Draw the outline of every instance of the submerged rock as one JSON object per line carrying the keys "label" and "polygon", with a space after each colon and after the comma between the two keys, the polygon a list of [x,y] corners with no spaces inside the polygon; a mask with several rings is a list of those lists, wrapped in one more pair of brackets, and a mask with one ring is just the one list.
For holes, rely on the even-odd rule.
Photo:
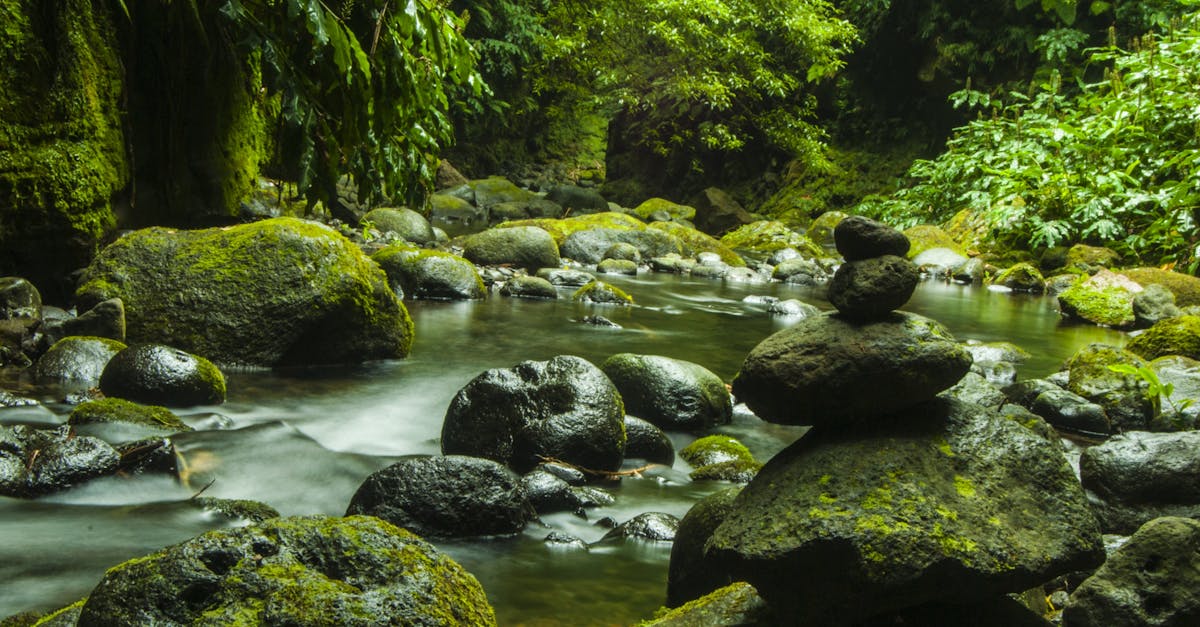
{"label": "submerged rock", "polygon": [[662,356],[620,353],[607,358],[600,367],[620,392],[628,412],[667,430],[697,430],[727,423],[732,419],[732,403],[724,382],[716,375],[702,366],[694,363]]}
{"label": "submerged rock", "polygon": [[624,410],[620,393],[603,372],[582,358],[571,356],[559,356],[543,362],[527,361],[508,369],[491,369],[477,376],[456,394],[447,410],[441,437],[443,453],[484,457],[507,465],[520,472],[528,471],[547,457],[590,469],[606,471],[619,469],[625,449]]}
{"label": "submerged rock", "polygon": [[224,403],[226,391],[225,378],[219,369],[206,359],[168,346],[153,344],[134,345],[121,351],[108,362],[101,375],[99,383],[104,395],[155,405],[182,406]]}
{"label": "submerged rock", "polygon": [[816,428],[771,460],[737,498],[704,547],[703,560],[723,576],[752,583],[777,612],[801,624],[848,624],[877,614],[932,601],[970,602],[1035,586],[1055,576],[1099,565],[1104,556],[1099,530],[1082,491],[1062,453],[1049,442],[1022,427],[978,407],[950,401],[935,401],[912,408],[877,427],[873,435]]}
{"label": "submerged rock", "polygon": [[450,558],[408,531],[373,517],[333,518],[316,516],[271,519],[252,526],[217,530],[111,568],[87,598],[78,625],[191,624],[272,624],[377,625],[381,622],[398,625],[495,625],[494,613],[476,579]]}

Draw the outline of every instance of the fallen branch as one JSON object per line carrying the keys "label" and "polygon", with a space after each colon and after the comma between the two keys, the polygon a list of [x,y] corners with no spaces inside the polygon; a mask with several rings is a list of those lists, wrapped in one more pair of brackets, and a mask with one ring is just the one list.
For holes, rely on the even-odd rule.
{"label": "fallen branch", "polygon": [[612,479],[624,476],[629,476],[640,477],[642,472],[657,466],[661,466],[661,464],[648,464],[642,467],[627,470],[617,471],[607,471],[591,469],[573,464],[553,457],[538,455],[539,460],[545,463],[552,463],[574,469],[587,475]]}

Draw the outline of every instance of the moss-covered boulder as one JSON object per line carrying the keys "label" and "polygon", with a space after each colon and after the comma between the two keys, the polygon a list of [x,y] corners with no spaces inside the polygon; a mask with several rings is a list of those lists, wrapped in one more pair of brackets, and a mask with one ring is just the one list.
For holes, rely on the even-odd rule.
{"label": "moss-covered boulder", "polygon": [[982,212],[970,208],[966,208],[961,210],[941,225],[943,230],[953,241],[958,242],[965,248],[971,251],[992,252],[997,248],[998,244],[991,235],[992,229],[991,223]]}
{"label": "moss-covered boulder", "polygon": [[850,215],[840,211],[833,210],[825,212],[813,219],[807,229],[806,234],[813,243],[825,248],[830,248],[834,246],[834,233],[837,226]]}
{"label": "moss-covered boulder", "polygon": [[76,297],[82,309],[116,296],[125,302],[128,342],[159,342],[204,356],[218,363],[270,366],[352,362],[406,356],[412,341],[412,321],[388,285],[384,272],[348,240],[323,225],[292,218],[280,218],[232,227],[191,231],[152,228],[129,233],[106,248],[87,269]]}
{"label": "moss-covered boulder", "polygon": [[1103,268],[1114,268],[1120,263],[1120,255],[1111,249],[1081,244],[1075,244],[1066,253],[1065,264],[1066,270],[1081,271],[1091,274]]}
{"label": "moss-covered boulder", "polygon": [[628,306],[632,305],[634,301],[632,296],[615,286],[598,280],[593,280],[573,293],[572,298],[577,301],[601,304]]}
{"label": "moss-covered boulder", "polygon": [[795,248],[803,257],[816,258],[830,256],[829,252],[818,246],[805,236],[787,227],[784,223],[777,221],[757,221],[739,227],[721,237],[721,243],[732,249],[743,249],[759,253],[769,253],[788,248]]}
{"label": "moss-covered boulder", "polygon": [[1041,273],[1032,263],[1019,263],[1004,270],[994,278],[993,284],[1003,286],[1016,291],[1039,293],[1045,291],[1045,280]]}
{"label": "moss-covered boulder", "polygon": [[393,286],[406,298],[448,300],[465,300],[486,298],[487,291],[474,265],[462,257],[441,251],[416,248],[401,244],[385,247],[370,257],[383,268]]}
{"label": "moss-covered boulder", "polygon": [[918,225],[902,231],[911,243],[907,254],[910,260],[930,249],[941,248],[948,249],[965,258],[968,254],[965,248],[939,227],[932,225]]}
{"label": "moss-covered boulder", "polygon": [[512,278],[504,283],[500,290],[501,295],[509,297],[550,300],[557,299],[558,295],[555,286],[547,279],[535,276],[519,275]]}
{"label": "moss-covered boulder", "polygon": [[252,526],[217,530],[111,568],[92,592],[80,615],[79,625],[188,624],[276,624],[377,625],[381,622],[399,625],[495,625],[494,613],[476,579],[451,559],[412,533],[370,516],[334,518],[315,516],[272,519]]}
{"label": "moss-covered boulder", "polygon": [[658,613],[653,619],[640,623],[637,627],[708,627],[718,625],[763,625],[776,624],[777,620],[772,615],[769,607],[752,586],[744,582],[735,582],[676,608]]}
{"label": "moss-covered boulder", "polygon": [[608,201],[598,192],[593,189],[567,184],[556,185],[547,192],[546,199],[560,206],[562,210],[568,213],[583,214],[607,212],[609,210]]}
{"label": "moss-covered boulder", "polygon": [[1154,414],[1154,402],[1150,395],[1147,381],[1138,375],[1113,370],[1113,365],[1122,368],[1141,368],[1147,366],[1146,362],[1130,351],[1099,343],[1094,343],[1081,349],[1065,363],[1064,368],[1069,373],[1066,389],[1102,406],[1114,429],[1121,431],[1146,430]]}
{"label": "moss-covered boulder", "polygon": [[646,200],[633,209],[633,213],[646,222],[655,221],[665,221],[680,220],[693,221],[696,215],[696,208],[685,205],[681,205],[661,198],[651,198]]}
{"label": "moss-covered boulder", "polygon": [[1153,360],[1163,356],[1174,355],[1184,356],[1194,359],[1200,359],[1200,316],[1186,315],[1160,321],[1142,333],[1130,340],[1126,346],[1127,350],[1147,360]]}
{"label": "moss-covered boulder", "polygon": [[472,262],[481,265],[509,265],[522,268],[532,272],[545,267],[556,267],[560,265],[560,253],[558,245],[550,234],[542,228],[527,226],[501,226],[465,237],[462,241],[463,256]]}
{"label": "moss-covered boulder", "polygon": [[381,207],[373,210],[364,215],[361,221],[362,225],[370,225],[384,233],[393,233],[407,241],[417,244],[427,244],[435,241],[435,236],[431,225],[427,219],[419,213],[405,207],[393,208]]}
{"label": "moss-covered boulder", "polygon": [[1079,278],[1068,288],[1057,295],[1060,310],[1064,316],[1087,321],[1098,325],[1116,328],[1131,328],[1136,320],[1133,309],[1133,301],[1135,294],[1141,290],[1141,286],[1120,275],[1102,269],[1092,276]]}
{"label": "moss-covered boulder", "polygon": [[742,267],[746,265],[744,259],[729,247],[710,235],[688,226],[677,222],[655,222],[649,225],[648,229],[661,230],[677,238],[683,245],[685,254],[696,255],[703,253],[714,253],[718,255],[721,261],[730,266],[737,267]]}
{"label": "moss-covered boulder", "polygon": [[209,405],[225,402],[226,384],[224,376],[218,368],[205,358],[161,344],[138,344],[120,351],[109,360],[100,376],[99,385],[104,395],[151,404],[174,406]]}
{"label": "moss-covered boulder", "polygon": [[1143,286],[1154,284],[1162,285],[1175,294],[1175,304],[1180,307],[1200,305],[1200,278],[1182,273],[1149,267],[1120,270],[1120,274],[1124,275]]}
{"label": "moss-covered boulder", "polygon": [[732,403],[724,382],[716,375],[699,364],[662,356],[620,353],[607,358],[600,367],[621,393],[627,412],[668,430],[699,430],[730,422],[732,415]]}
{"label": "moss-covered boulder", "polygon": [[604,257],[605,252],[615,245],[623,243],[632,245],[638,250],[642,258],[649,258],[663,256],[673,253],[678,254],[683,253],[683,245],[677,238],[665,231],[654,229],[624,229],[592,228],[571,233],[562,241],[560,249],[563,256],[584,263],[592,264],[600,262]]}
{"label": "moss-covered boulder", "polygon": [[79,0],[48,5],[37,0],[18,0],[0,5],[0,134],[0,268],[24,275],[56,302],[69,294],[67,273],[88,263],[106,232],[116,225],[111,201],[130,178],[121,117],[124,69],[110,7]]}
{"label": "moss-covered boulder", "polygon": [[714,493],[696,502],[681,520],[676,533],[676,539],[672,547],[668,572],[667,607],[676,607],[703,596],[729,583],[725,573],[717,571],[705,550],[706,544],[713,532],[731,513],[735,499],[743,488],[739,486]]}
{"label": "moss-covered boulder", "polygon": [[647,225],[636,217],[627,214],[609,211],[601,213],[580,215],[559,219],[534,219],[505,222],[499,224],[497,228],[502,228],[522,226],[535,226],[549,232],[557,243],[561,245],[567,237],[576,232],[590,229],[643,230]]}
{"label": "moss-covered boulder", "polygon": [[600,261],[597,265],[596,270],[598,274],[613,274],[631,276],[636,276],[638,272],[638,264],[634,261],[622,259],[609,259],[607,258]]}
{"label": "moss-covered boulder", "polygon": [[680,451],[679,456],[685,461],[694,467],[699,467],[717,463],[732,461],[754,461],[752,453],[738,440],[729,436],[721,435],[712,435],[697,439]]}
{"label": "moss-covered boulder", "polygon": [[1062,574],[1097,566],[1105,559],[1102,538],[1083,491],[1058,447],[1021,426],[976,406],[940,399],[911,409],[868,434],[815,428],[771,460],[733,502],[730,510],[704,546],[704,558],[719,577],[752,583],[777,613],[799,624],[849,624],[882,613],[937,600],[966,603],[1033,587]]}
{"label": "moss-covered boulder", "polygon": [[69,415],[67,423],[74,426],[121,423],[135,425],[159,432],[173,433],[190,431],[194,429],[166,407],[140,404],[117,398],[105,398],[82,403],[74,408]]}
{"label": "moss-covered boulder", "polygon": [[488,227],[488,211],[477,207],[470,202],[452,193],[437,193],[430,196],[430,218],[431,226],[442,229],[451,236],[457,236],[480,231]]}
{"label": "moss-covered boulder", "polygon": [[123,343],[105,338],[81,336],[71,336],[58,341],[38,359],[33,371],[35,380],[41,384],[57,385],[77,389],[88,389],[98,385],[102,373],[109,360],[127,346]]}

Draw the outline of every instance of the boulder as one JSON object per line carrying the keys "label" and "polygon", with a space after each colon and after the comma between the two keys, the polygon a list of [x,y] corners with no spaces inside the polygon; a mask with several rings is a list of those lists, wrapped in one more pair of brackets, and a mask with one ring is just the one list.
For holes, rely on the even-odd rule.
{"label": "boulder", "polygon": [[762,419],[785,424],[827,425],[885,420],[889,414],[929,399],[955,384],[970,368],[972,358],[941,324],[921,316],[896,311],[882,320],[859,324],[832,313],[806,319],[767,338],[751,351],[733,383],[733,394]]}
{"label": "boulder", "polygon": [[1035,414],[1041,417],[1056,428],[1083,434],[1104,436],[1114,432],[1113,426],[1103,407],[1079,395],[1058,387],[1053,386],[1038,394],[1027,408]]}
{"label": "boulder", "polygon": [[71,434],[68,425],[52,430],[41,430],[19,424],[10,428],[0,425],[0,496],[32,498],[64,490],[78,484],[114,473],[118,468],[120,456],[112,446],[96,438]]}
{"label": "boulder", "polygon": [[689,464],[696,468],[713,464],[734,461],[754,461],[752,453],[738,440],[729,436],[719,435],[712,435],[697,439],[680,451],[680,457]]}
{"label": "boulder", "polygon": [[939,394],[943,397],[956,399],[963,402],[978,405],[995,410],[999,409],[1007,400],[1004,392],[982,375],[972,371],[965,374],[956,384]]}
{"label": "boulder", "polygon": [[444,300],[469,300],[486,298],[487,292],[474,264],[461,257],[443,251],[419,249],[402,244],[388,246],[376,252],[371,258],[385,270],[389,280],[406,298]]}
{"label": "boulder", "polygon": [[507,535],[519,533],[533,516],[533,510],[519,476],[494,460],[452,455],[443,457],[420,457],[403,460],[371,474],[359,487],[351,499],[346,515],[365,515],[374,516],[425,537],[461,537]]}
{"label": "boulder", "polygon": [[1120,261],[1120,255],[1111,249],[1080,244],[1075,244],[1066,252],[1065,265],[1066,270],[1081,271],[1089,274],[1093,274],[1102,269],[1117,267]]}
{"label": "boulder", "polygon": [[[528,202],[538,198],[537,194],[520,188],[506,178],[498,176],[493,176],[483,179],[472,180],[467,183],[468,192],[457,191],[457,194],[465,197],[477,207],[485,209],[504,202]],[[456,193],[453,189],[450,193]]]}
{"label": "boulder", "polygon": [[1128,541],[1115,551],[1103,565],[1074,591],[1063,613],[1063,625],[1067,627],[1182,627],[1200,624],[1200,520],[1172,517],[1156,519],[1142,526]]}
{"label": "boulder", "polygon": [[735,582],[673,610],[658,614],[651,620],[641,623],[638,627],[695,627],[779,624],[772,615],[769,607],[752,586],[744,582]]}
{"label": "boulder", "polygon": [[674,540],[679,524],[679,519],[672,515],[659,512],[649,512],[640,514],[610,530],[602,537],[602,541],[623,540],[632,539],[650,541],[662,541],[669,542]]}
{"label": "boulder", "polygon": [[666,430],[699,430],[730,422],[732,418],[732,402],[724,382],[716,375],[698,364],[662,356],[621,353],[608,357],[600,367],[620,392],[625,404],[626,411]]}
{"label": "boulder", "polygon": [[1154,283],[1161,285],[1169,289],[1175,296],[1175,302],[1178,307],[1200,305],[1200,278],[1190,275],[1163,269],[1151,267],[1124,269],[1119,272],[1146,288]]}
{"label": "boulder", "polygon": [[742,226],[725,234],[720,240],[722,244],[732,249],[744,249],[759,253],[769,253],[788,248],[796,249],[803,256],[810,258],[828,257],[829,253],[814,243],[805,236],[791,229],[780,221],[757,221]]}
{"label": "boulder", "polygon": [[463,239],[463,256],[474,263],[481,265],[510,265],[534,272],[541,268],[559,266],[560,262],[559,248],[550,234],[539,227],[506,227],[491,229],[468,236]]}
{"label": "boulder", "polygon": [[913,263],[902,257],[888,255],[847,262],[839,267],[828,287],[828,300],[846,318],[856,320],[876,320],[887,317],[890,312],[899,308],[908,301],[920,279],[919,272]]}
{"label": "boulder", "polygon": [[633,305],[633,297],[617,287],[597,280],[593,280],[577,290],[571,295],[575,301],[625,306]]}
{"label": "boulder", "polygon": [[1022,262],[1007,268],[994,278],[993,284],[1003,286],[1015,291],[1038,293],[1045,291],[1045,281],[1040,271],[1033,264]]}
{"label": "boulder", "polygon": [[594,276],[585,271],[563,268],[543,268],[537,271],[537,277],[547,280],[554,286],[573,287],[581,287],[595,280]]}
{"label": "boulder", "polygon": [[934,400],[892,418],[868,434],[815,428],[775,457],[739,495],[704,547],[704,559],[720,576],[753,584],[776,611],[798,624],[828,625],[849,624],[878,614],[934,601],[968,603],[1036,586],[1054,577],[1098,565],[1105,558],[1099,529],[1069,464],[1057,447],[1028,430],[985,409],[952,401]]}
{"label": "boulder", "polygon": [[255,525],[214,531],[109,569],[84,606],[78,625],[195,624],[334,625],[377,625],[382,620],[395,625],[496,625],[494,613],[478,581],[450,558],[410,532],[373,517],[334,518],[315,516],[270,519]]}
{"label": "boulder", "polygon": [[751,223],[755,219],[734,199],[727,193],[717,187],[709,187],[700,192],[690,200],[687,204],[695,208],[695,224],[700,231],[718,237],[725,233],[742,225]]}
{"label": "boulder", "polygon": [[951,268],[950,273],[951,279],[957,282],[967,284],[980,284],[985,278],[988,272],[986,263],[981,259],[977,257],[973,257],[965,260],[957,266]]}
{"label": "boulder", "polygon": [[1126,350],[1103,344],[1095,343],[1082,348],[1063,365],[1068,374],[1066,389],[1102,406],[1116,431],[1145,430],[1154,414],[1154,403],[1148,392],[1148,382],[1138,375],[1112,370],[1111,366],[1140,368],[1148,365],[1140,357]]}
{"label": "boulder", "polygon": [[642,257],[640,250],[632,244],[625,242],[616,242],[610,246],[603,252],[601,260],[616,260],[640,262]]}
{"label": "boulder", "polygon": [[915,259],[921,254],[934,249],[947,249],[964,260],[968,255],[966,250],[955,240],[941,228],[933,225],[918,225],[902,231],[911,244],[908,251],[908,258],[919,265],[923,265]]}
{"label": "boulder", "polygon": [[619,469],[627,442],[624,430],[625,409],[617,389],[603,372],[582,358],[571,356],[558,356],[545,362],[527,361],[508,369],[491,369],[479,375],[458,391],[448,407],[441,435],[443,453],[470,455],[492,459],[524,473],[545,459],[554,459],[586,468],[605,471]]}
{"label": "boulder", "polygon": [[714,253],[718,255],[722,262],[734,267],[741,267],[746,265],[745,260],[728,246],[712,236],[689,226],[676,222],[655,222],[648,225],[648,229],[662,231],[678,239],[683,246],[685,254],[698,255],[702,253]]}
{"label": "boulder", "polygon": [[176,433],[194,430],[178,416],[165,407],[140,404],[117,398],[105,398],[85,402],[78,405],[72,410],[68,418],[67,424],[73,426],[119,423],[135,425],[159,432]]}
{"label": "boulder", "polygon": [[1184,356],[1192,359],[1200,359],[1200,316],[1186,315],[1162,320],[1130,340],[1125,349],[1147,360],[1172,355]]}
{"label": "boulder", "polygon": [[560,205],[566,213],[587,214],[605,212],[609,211],[608,202],[598,191],[573,185],[561,184],[553,187],[547,192],[546,199]]}
{"label": "boulder", "polygon": [[1174,433],[1127,432],[1083,451],[1080,461],[1080,475],[1083,486],[1092,492],[1099,501],[1096,510],[1105,533],[1129,534],[1148,521],[1161,516],[1186,516],[1200,519],[1200,483],[1195,480],[1200,474],[1200,431]]}
{"label": "boulder", "polygon": [[119,298],[112,298],[98,303],[77,317],[64,319],[61,324],[62,337],[73,336],[90,336],[106,338],[124,342],[127,334],[126,314],[123,301]]}
{"label": "boulder", "polygon": [[1179,316],[1183,313],[1176,305],[1174,295],[1169,289],[1158,284],[1145,285],[1142,292],[1135,294],[1132,304],[1136,327],[1143,328],[1150,327],[1161,321]]}
{"label": "boulder", "polygon": [[[513,277],[500,288],[500,294],[509,297],[552,300],[558,298],[557,289],[549,280],[540,277],[522,275]],[[589,274],[588,281],[592,280]]]}
{"label": "boulder", "polygon": [[197,405],[219,404],[224,402],[226,393],[225,378],[219,369],[205,358],[161,344],[140,344],[123,349],[110,359],[100,376],[99,387],[105,395],[149,404],[179,407]]}
{"label": "boulder", "polygon": [[384,272],[348,240],[326,226],[291,218],[280,218],[229,227],[194,231],[154,228],[131,232],[105,248],[86,270],[76,299],[82,311],[115,296],[124,301],[129,343],[163,343],[200,355],[219,363],[266,366],[353,362],[406,356],[412,340],[412,319],[388,286]]}
{"label": "boulder", "polygon": [[[475,205],[452,192],[446,192],[436,193],[430,196],[430,220],[432,227],[441,229],[451,236],[457,236],[480,231],[488,227],[488,211]],[[469,189],[464,186],[456,189]]]}
{"label": "boulder", "polygon": [[594,264],[602,260],[606,252],[616,244],[625,243],[632,245],[638,250],[641,256],[646,258],[662,256],[673,253],[680,254],[683,250],[681,241],[664,231],[652,229],[631,230],[626,229],[593,228],[574,232],[564,238],[560,249],[563,256],[582,263]]}
{"label": "boulder", "polygon": [[35,381],[41,384],[57,385],[76,390],[85,390],[98,386],[101,374],[111,358],[127,346],[116,340],[98,337],[79,337],[71,336],[58,341],[44,354],[38,359],[33,372]]}
{"label": "boulder", "polygon": [[1092,276],[1079,278],[1070,287],[1058,294],[1058,304],[1063,316],[1084,320],[1098,325],[1116,328],[1131,328],[1136,320],[1133,311],[1133,300],[1136,293],[1142,291],[1142,287],[1125,277],[1102,269]]}
{"label": "boulder", "polygon": [[764,465],[754,460],[730,460],[701,466],[690,472],[688,477],[693,481],[720,481],[743,484],[751,482]]}
{"label": "boulder", "polygon": [[596,270],[598,274],[613,274],[629,276],[636,276],[638,272],[638,263],[633,261],[620,259],[604,259],[597,264]]}
{"label": "boulder", "polygon": [[735,498],[744,488],[740,486],[714,493],[696,502],[680,521],[672,548],[669,565],[667,592],[667,607],[678,607],[731,583],[727,574],[713,568],[714,564],[705,551],[705,546],[714,531],[732,511]]}
{"label": "boulder", "polygon": [[467,184],[468,180],[451,162],[444,160],[439,160],[435,176],[435,189],[442,190]]}
{"label": "boulder", "polygon": [[598,488],[582,487],[574,487],[565,480],[546,470],[537,468],[521,477],[522,488],[528,497],[529,502],[538,515],[543,515],[560,511],[569,511],[584,516],[584,508],[613,503],[612,497]]}
{"label": "boulder", "polygon": [[808,226],[806,234],[816,245],[826,248],[836,247],[835,232],[837,225],[850,216],[842,211],[830,210],[822,213],[814,219]]}
{"label": "boulder", "polygon": [[646,200],[633,209],[633,213],[646,222],[655,221],[665,221],[678,220],[693,221],[696,216],[696,209],[690,206],[677,204],[661,198],[651,198]]}
{"label": "boulder", "polygon": [[42,305],[41,294],[33,284],[21,277],[1,277],[0,282],[0,320],[7,321],[14,321],[24,327],[28,328],[36,326],[42,320]]}
{"label": "boulder", "polygon": [[649,463],[661,464],[669,466],[674,463],[675,451],[672,441],[662,429],[646,420],[628,415],[624,419],[625,429],[627,440],[624,456],[628,458],[644,459]]}
{"label": "boulder", "polygon": [[370,224],[383,233],[393,233],[407,241],[420,245],[432,243],[436,240],[431,224],[424,216],[417,212],[405,207],[395,208],[388,208],[384,207],[374,209],[364,215],[361,221],[363,225]]}
{"label": "boulder", "polygon": [[767,307],[767,313],[772,315],[801,318],[816,316],[821,314],[820,310],[815,306],[796,299],[789,299],[772,302]]}
{"label": "boulder", "polygon": [[904,234],[878,221],[859,216],[852,216],[840,221],[834,230],[834,239],[837,250],[848,261],[855,261],[884,256],[905,257],[910,246],[908,239]]}

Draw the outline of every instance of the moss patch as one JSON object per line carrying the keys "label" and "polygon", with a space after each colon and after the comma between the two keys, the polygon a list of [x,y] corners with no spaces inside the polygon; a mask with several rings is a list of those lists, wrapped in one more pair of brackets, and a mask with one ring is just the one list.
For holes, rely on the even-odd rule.
{"label": "moss patch", "polygon": [[739,267],[744,267],[746,264],[743,258],[730,248],[712,236],[698,230],[676,222],[656,222],[650,224],[648,228],[663,231],[678,238],[685,246],[689,254],[694,255],[704,252],[710,252],[719,255],[722,261],[730,266]]}
{"label": "moss patch", "polygon": [[712,435],[697,439],[680,451],[679,456],[694,467],[700,467],[723,462],[731,461],[754,462],[754,457],[748,448],[735,438],[723,435]]}
{"label": "moss patch", "polygon": [[909,240],[910,246],[907,256],[911,260],[921,253],[934,248],[947,248],[964,257],[968,254],[965,248],[939,227],[932,225],[918,225],[902,231]]}
{"label": "moss patch", "polygon": [[501,228],[521,226],[535,226],[548,231],[559,245],[570,235],[576,232],[596,228],[605,228],[621,230],[640,230],[646,228],[646,224],[637,218],[626,214],[614,212],[601,212],[560,219],[542,218],[503,222],[495,228]]}
{"label": "moss patch", "polygon": [[1165,287],[1175,294],[1177,306],[1182,307],[1200,305],[1200,278],[1176,272],[1154,268],[1133,268],[1119,271],[1124,275],[1143,286],[1157,283]]}
{"label": "moss patch", "polygon": [[633,209],[633,213],[643,220],[650,220],[652,216],[660,212],[675,220],[686,220],[690,221],[695,219],[696,209],[686,205],[682,205],[660,198],[652,198],[646,200]]}
{"label": "moss patch", "polygon": [[633,297],[617,287],[600,281],[592,281],[575,291],[572,297],[574,300],[604,304],[611,304],[628,306],[634,303]]}
{"label": "moss patch", "polygon": [[106,398],[85,402],[75,407],[68,419],[68,424],[75,425],[110,423],[131,423],[170,432],[184,432],[194,430],[166,407],[140,404],[117,398]]}
{"label": "moss patch", "polygon": [[1099,325],[1117,328],[1127,328],[1133,326],[1136,320],[1133,310],[1133,301],[1134,293],[1128,285],[1108,278],[1117,276],[1103,271],[1092,277],[1080,277],[1068,288],[1059,294],[1058,299],[1063,315],[1082,319]]}
{"label": "moss patch", "polygon": [[1147,360],[1151,360],[1170,355],[1179,355],[1200,360],[1200,316],[1187,315],[1160,321],[1130,341],[1126,346],[1127,350]]}
{"label": "moss patch", "polygon": [[809,258],[830,257],[829,253],[805,236],[793,230],[782,222],[776,221],[760,221],[744,225],[724,235],[720,242],[731,249],[744,249],[760,253],[770,253],[786,248],[793,248],[800,252],[802,256]]}

